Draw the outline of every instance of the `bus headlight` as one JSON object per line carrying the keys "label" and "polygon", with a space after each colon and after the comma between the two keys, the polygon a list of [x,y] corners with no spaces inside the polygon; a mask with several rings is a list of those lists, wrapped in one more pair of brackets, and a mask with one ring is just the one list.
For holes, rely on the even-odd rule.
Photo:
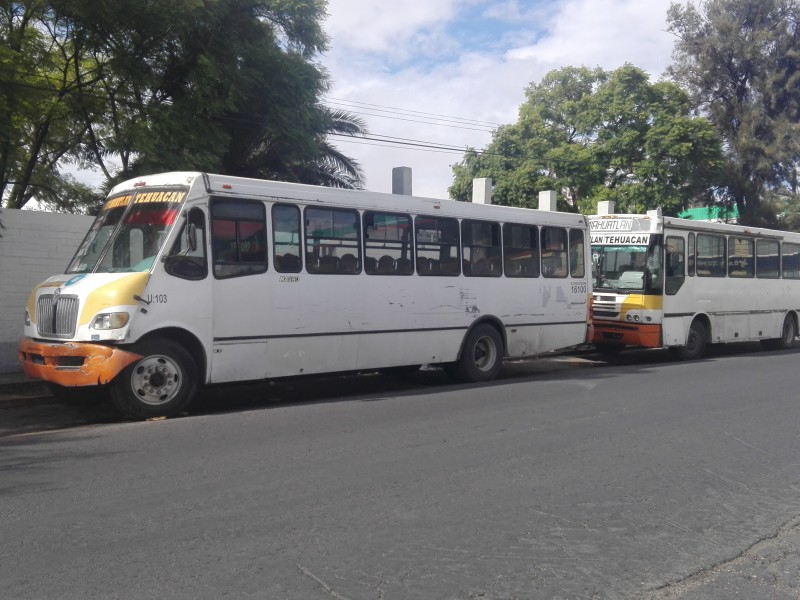
{"label": "bus headlight", "polygon": [[29,312],[26,309],[24,316],[24,325],[27,327],[31,325],[31,321]]}
{"label": "bus headlight", "polygon": [[102,313],[97,315],[92,322],[91,327],[92,329],[101,330],[107,330],[118,329],[126,326],[129,321],[129,314],[126,312],[114,312],[112,313]]}

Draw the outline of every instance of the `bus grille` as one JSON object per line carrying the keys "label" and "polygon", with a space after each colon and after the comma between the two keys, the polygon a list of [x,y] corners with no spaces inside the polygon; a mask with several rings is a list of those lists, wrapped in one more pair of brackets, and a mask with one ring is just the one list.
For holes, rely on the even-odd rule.
{"label": "bus grille", "polygon": [[593,318],[618,318],[620,313],[620,308],[614,296],[595,296],[592,305],[592,314]]}
{"label": "bus grille", "polygon": [[55,302],[52,294],[40,296],[37,307],[37,326],[40,335],[51,336],[61,338],[70,338],[74,336],[78,317],[79,301],[77,296],[67,296],[61,295]]}

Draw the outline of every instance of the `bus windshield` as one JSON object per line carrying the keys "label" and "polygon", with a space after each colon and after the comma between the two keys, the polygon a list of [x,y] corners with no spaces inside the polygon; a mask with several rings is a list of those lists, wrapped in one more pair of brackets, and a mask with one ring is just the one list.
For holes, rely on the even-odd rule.
{"label": "bus windshield", "polygon": [[645,280],[644,276],[647,263],[647,245],[603,245],[592,247],[594,270],[594,288],[599,289],[605,288],[620,291],[644,291]]}
{"label": "bus windshield", "polygon": [[113,196],[105,203],[68,267],[66,273],[101,273],[149,271],[180,210],[181,204],[186,195],[186,190],[144,189]]}

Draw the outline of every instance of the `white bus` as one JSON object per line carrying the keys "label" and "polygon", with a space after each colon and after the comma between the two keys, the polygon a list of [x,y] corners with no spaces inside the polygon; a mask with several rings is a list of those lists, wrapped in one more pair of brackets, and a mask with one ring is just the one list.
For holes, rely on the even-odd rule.
{"label": "white bus", "polygon": [[614,354],[627,347],[650,348],[671,348],[680,359],[693,359],[702,355],[708,343],[760,341],[768,348],[785,348],[794,344],[798,331],[798,314],[800,310],[800,234],[759,228],[665,217],[657,210],[643,215],[600,214],[589,217],[594,274],[592,303],[593,345],[603,353]]}
{"label": "white bus", "polygon": [[496,378],[504,357],[528,357],[583,344],[587,339],[590,295],[588,225],[583,215],[456,202],[194,173],[179,172],[148,176],[116,185],[64,274],[49,278],[30,293],[19,353],[26,375],[49,382],[57,393],[107,389],[122,413],[138,418],[175,414],[186,409],[200,384],[261,380],[320,373],[359,371],[441,364],[467,382]]}

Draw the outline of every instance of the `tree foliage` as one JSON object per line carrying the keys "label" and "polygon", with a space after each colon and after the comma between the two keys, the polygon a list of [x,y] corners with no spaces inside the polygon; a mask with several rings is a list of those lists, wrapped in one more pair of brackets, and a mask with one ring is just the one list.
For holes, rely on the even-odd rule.
{"label": "tree foliage", "polygon": [[363,178],[359,165],[330,144],[329,134],[363,135],[364,123],[347,112],[329,110],[320,100],[329,85],[326,72],[313,60],[328,43],[320,25],[326,6],[325,0],[35,0],[22,2],[0,1],[0,197],[11,207],[22,207],[32,198],[63,210],[78,210],[92,200],[92,191],[74,181],[64,167],[97,169],[109,186],[121,180],[156,171],[194,170],[359,188]]}
{"label": "tree foliage", "polygon": [[469,200],[473,177],[492,177],[495,201],[500,204],[535,207],[539,190],[556,189],[562,209],[593,213],[599,200],[613,200],[620,211],[637,212],[659,207],[667,214],[674,214],[687,207],[689,203],[709,193],[720,163],[720,143],[708,121],[692,116],[688,97],[678,86],[667,82],[651,83],[643,71],[630,64],[611,72],[583,67],[568,67],[550,72],[538,83],[531,84],[526,90],[526,102],[520,107],[518,123],[500,127],[484,152],[468,151],[462,161],[453,167],[455,178],[449,194],[459,200]]}
{"label": "tree foliage", "polygon": [[667,17],[669,29],[677,38],[670,74],[689,91],[696,106],[713,123],[724,143],[725,155],[724,177],[719,192],[720,200],[738,208],[741,221],[748,224],[777,223],[776,217],[784,221],[784,225],[793,220],[791,206],[797,203],[800,148],[800,6],[796,0],[708,0],[702,3],[672,4]]}

